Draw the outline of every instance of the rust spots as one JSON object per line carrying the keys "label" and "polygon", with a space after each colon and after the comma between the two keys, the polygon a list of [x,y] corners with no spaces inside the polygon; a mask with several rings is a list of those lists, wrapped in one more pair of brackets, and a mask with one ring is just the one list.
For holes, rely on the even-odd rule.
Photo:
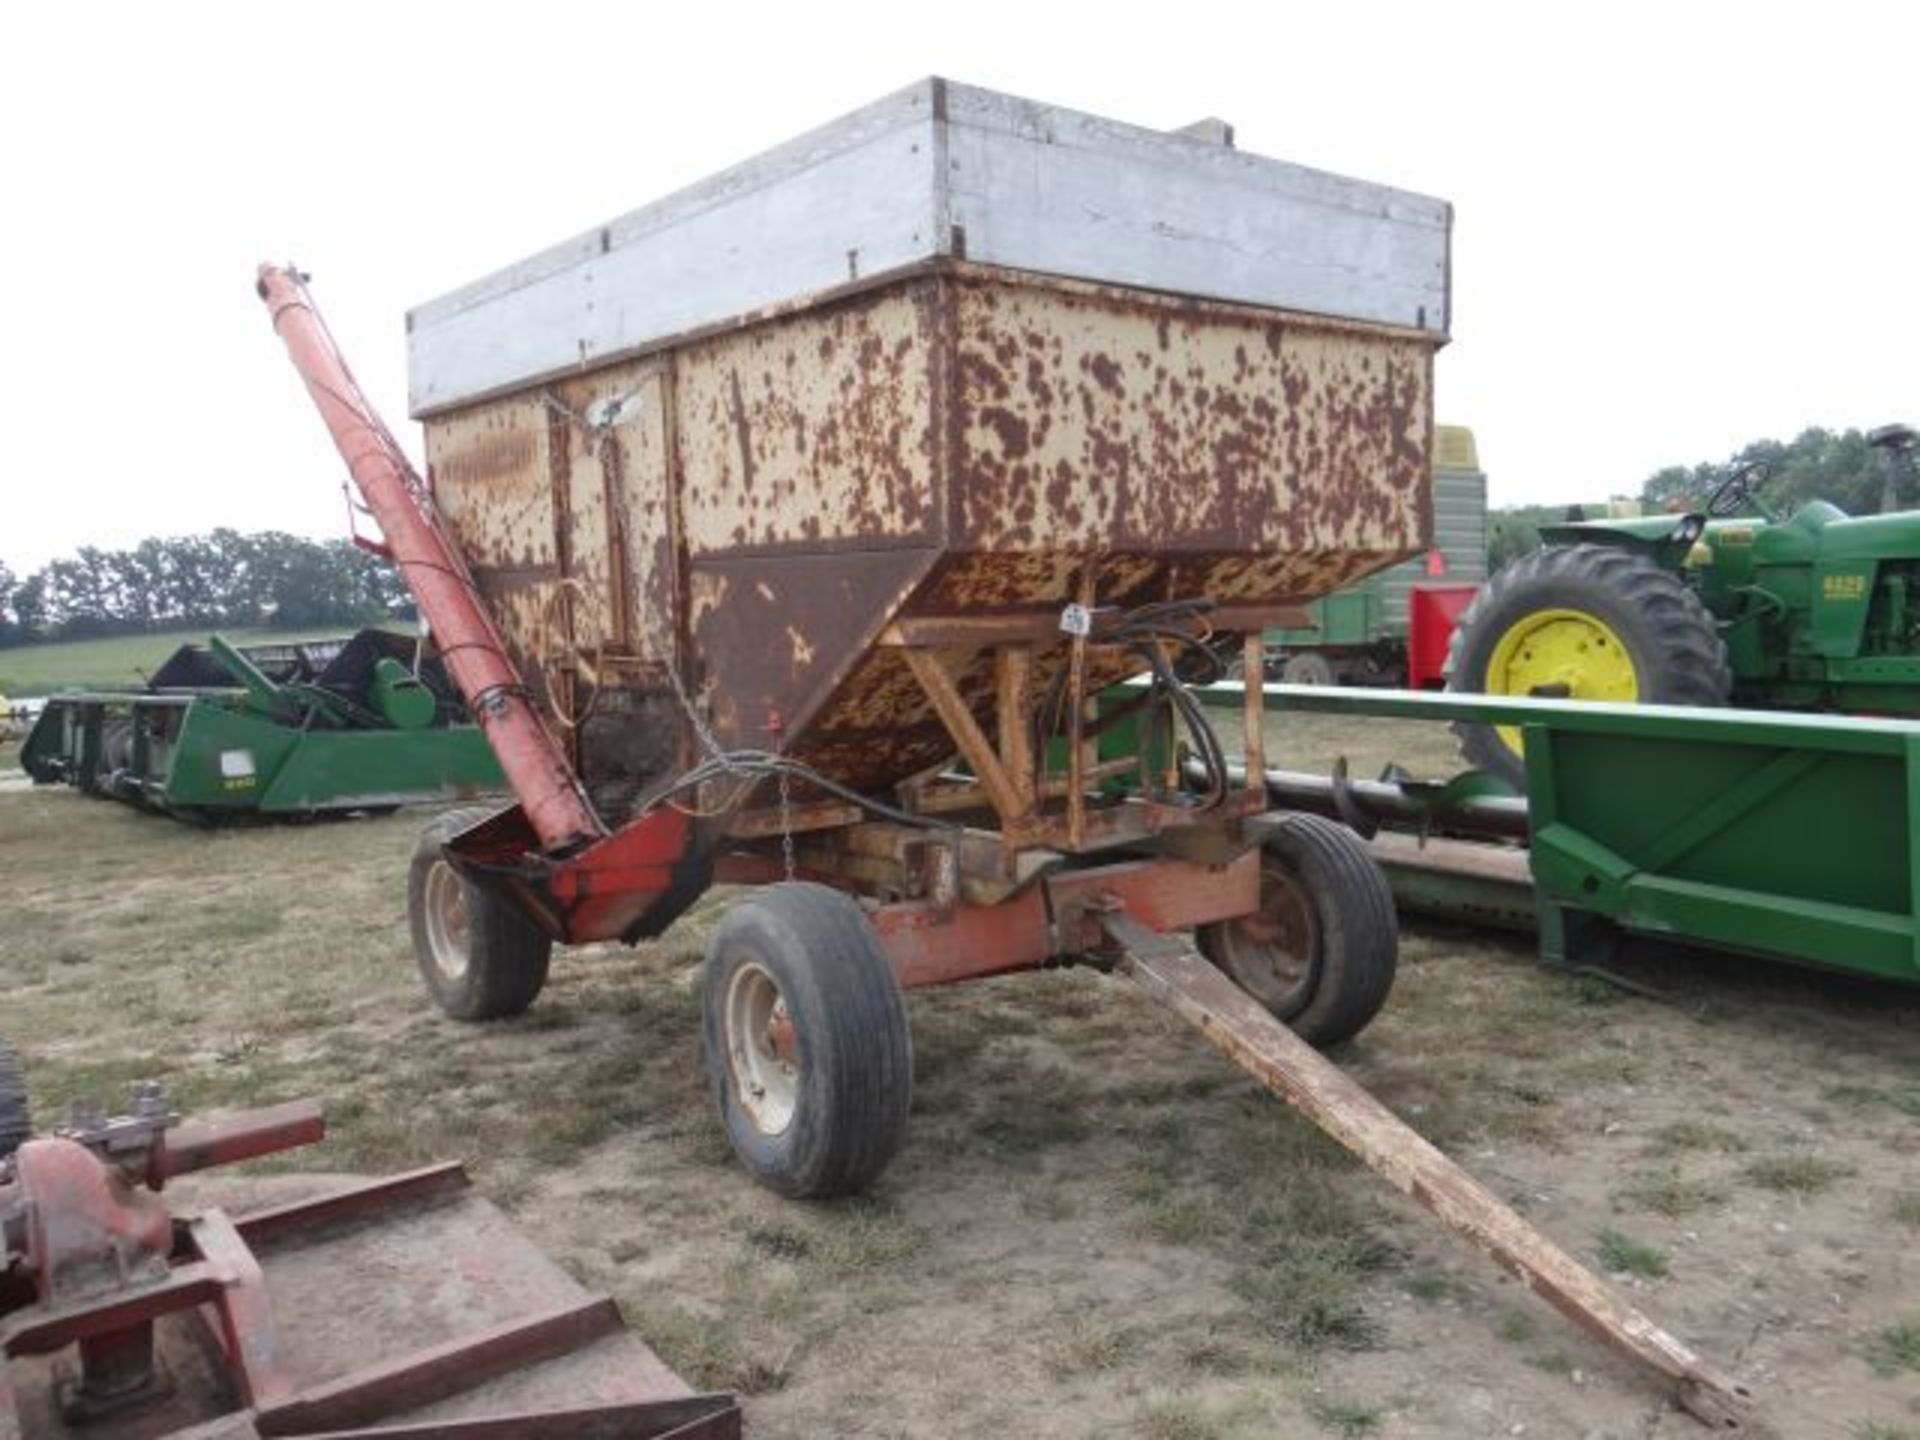
{"label": "rust spots", "polygon": [[976,350],[966,350],[960,356],[961,382],[970,389],[986,393],[997,399],[1003,400],[1009,397],[1011,390],[1004,373],[992,359]]}
{"label": "rust spots", "polygon": [[755,470],[751,430],[737,370],[730,373],[729,381],[731,396],[730,416],[738,449],[740,468],[740,484],[743,491],[750,494],[754,487]]}
{"label": "rust spots", "polygon": [[[697,343],[676,357],[680,460],[687,493],[699,492],[700,503],[687,507],[687,541],[693,554],[846,545],[861,539],[898,544],[923,531],[933,517],[932,473],[935,463],[931,281],[920,280]],[[720,425],[708,414],[715,409],[726,417]]]}
{"label": "rust spots", "polygon": [[1086,358],[1084,363],[1099,386],[1112,395],[1119,396],[1124,394],[1124,387],[1121,380],[1121,367],[1106,354],[1096,353]]}
{"label": "rust spots", "polygon": [[553,470],[548,457],[554,446],[547,407],[538,398],[518,397],[445,416],[427,430],[427,458],[439,506],[464,556],[476,568],[524,570],[554,562],[558,528]]}
{"label": "rust spots", "polygon": [[1055,393],[1052,385],[1048,382],[1046,366],[1038,356],[1029,356],[1026,367],[1026,386],[1030,400],[1038,413],[1044,418],[1053,403]]}
{"label": "rust spots", "polygon": [[722,744],[763,746],[769,743],[765,717],[777,712],[797,728],[804,727],[847,668],[859,657],[863,640],[892,614],[933,557],[915,549],[862,554],[857,564],[833,553],[696,561],[691,583],[691,630],[695,657],[711,682],[713,727]]}
{"label": "rust spots", "polygon": [[[1416,341],[1215,315],[1202,305],[1147,300],[1107,291],[1066,295],[1047,288],[969,283],[958,287],[959,448],[955,478],[962,543],[1004,551],[1055,546],[1260,552],[1277,547],[1333,556],[1361,544],[1389,553],[1417,544],[1420,472],[1399,453],[1395,434],[1424,435],[1426,355]],[[1412,409],[1390,417],[1378,402],[1389,393]],[[1417,383],[1382,387],[1383,372]],[[1023,420],[1025,446],[1008,442],[1020,433],[1008,418]],[[1115,357],[1138,363],[1130,374]]]}
{"label": "rust spots", "polygon": [[481,486],[504,484],[509,486],[534,463],[535,435],[520,431],[503,434],[496,433],[476,437],[471,443],[447,454],[437,468],[454,486]]}
{"label": "rust spots", "polygon": [[1001,452],[1010,459],[1016,459],[1027,454],[1029,447],[1029,428],[1026,421],[1009,409],[998,405],[985,408],[980,413],[980,421],[998,436]]}

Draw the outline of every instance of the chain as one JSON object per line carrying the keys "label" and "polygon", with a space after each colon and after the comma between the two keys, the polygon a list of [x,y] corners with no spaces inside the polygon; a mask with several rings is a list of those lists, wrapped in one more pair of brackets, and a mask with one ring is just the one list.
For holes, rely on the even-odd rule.
{"label": "chain", "polygon": [[[688,721],[703,754],[731,772],[725,752],[695,705],[671,656],[646,588],[637,586],[641,603],[641,622],[650,646],[659,658],[677,702]],[[612,432],[622,417],[625,396],[609,407],[610,420],[601,424],[568,405],[550,390],[541,395],[547,408],[577,428],[594,447],[603,471],[609,467]]]}
{"label": "chain", "polygon": [[796,877],[795,849],[791,819],[789,771],[783,766],[778,773],[777,779],[783,859],[786,880],[792,882]]}

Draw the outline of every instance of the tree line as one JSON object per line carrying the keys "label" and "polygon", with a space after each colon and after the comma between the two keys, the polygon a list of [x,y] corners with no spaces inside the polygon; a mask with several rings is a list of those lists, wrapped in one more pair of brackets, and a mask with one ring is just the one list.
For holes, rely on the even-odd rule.
{"label": "tree line", "polygon": [[[1894,464],[1857,429],[1836,431],[1815,427],[1786,442],[1771,439],[1752,441],[1724,461],[1667,466],[1646,479],[1636,493],[1622,492],[1639,503],[1643,513],[1701,508],[1718,484],[1739,467],[1759,461],[1766,469],[1759,489],[1760,500],[1777,514],[1786,515],[1811,499],[1828,500],[1854,516],[1920,506],[1920,480],[1912,464]],[[1586,503],[1503,507],[1489,514],[1489,566],[1496,568],[1539,546],[1539,526],[1573,518],[1603,518],[1606,497],[1582,497]]]}
{"label": "tree line", "polygon": [[350,627],[412,615],[410,596],[390,565],[342,540],[318,541],[276,531],[245,533],[223,528],[203,535],[147,539],[126,550],[86,546],[23,577],[0,560],[0,646],[195,628],[285,628]]}

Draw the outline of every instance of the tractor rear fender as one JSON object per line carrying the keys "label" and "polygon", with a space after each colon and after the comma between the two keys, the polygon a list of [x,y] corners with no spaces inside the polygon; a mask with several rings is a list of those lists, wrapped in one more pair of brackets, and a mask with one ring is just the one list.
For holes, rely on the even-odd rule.
{"label": "tractor rear fender", "polygon": [[1660,515],[1596,521],[1576,521],[1539,527],[1542,543],[1549,546],[1582,544],[1609,545],[1643,555],[1664,568],[1678,571],[1705,529],[1705,517],[1695,512],[1682,515]]}

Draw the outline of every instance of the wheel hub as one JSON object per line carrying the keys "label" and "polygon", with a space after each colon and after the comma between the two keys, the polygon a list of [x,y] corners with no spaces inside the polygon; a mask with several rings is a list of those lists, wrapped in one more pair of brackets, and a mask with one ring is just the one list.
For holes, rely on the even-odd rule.
{"label": "wheel hub", "polygon": [[1295,878],[1275,863],[1262,864],[1260,905],[1257,911],[1227,923],[1219,930],[1215,948],[1217,962],[1247,991],[1278,1015],[1295,1012],[1310,996],[1319,941],[1319,926],[1310,896]]}
{"label": "wheel hub", "polygon": [[466,884],[451,865],[442,860],[429,871],[424,888],[426,928],[435,966],[452,982],[465,975],[469,962],[471,917]]}
{"label": "wheel hub", "polygon": [[[1639,700],[1639,679],[1631,655],[1616,630],[1588,611],[1559,608],[1533,612],[1510,626],[1497,640],[1485,670],[1485,694],[1522,696],[1552,694],[1579,700],[1633,703]],[[1523,749],[1520,727],[1507,725],[1495,727],[1502,741],[1518,755]]]}
{"label": "wheel hub", "polygon": [[768,1136],[783,1133],[791,1122],[798,1103],[800,1068],[796,1029],[774,977],[758,963],[747,962],[734,971],[728,986],[725,1005],[727,1047],[735,1097],[757,1130]]}

